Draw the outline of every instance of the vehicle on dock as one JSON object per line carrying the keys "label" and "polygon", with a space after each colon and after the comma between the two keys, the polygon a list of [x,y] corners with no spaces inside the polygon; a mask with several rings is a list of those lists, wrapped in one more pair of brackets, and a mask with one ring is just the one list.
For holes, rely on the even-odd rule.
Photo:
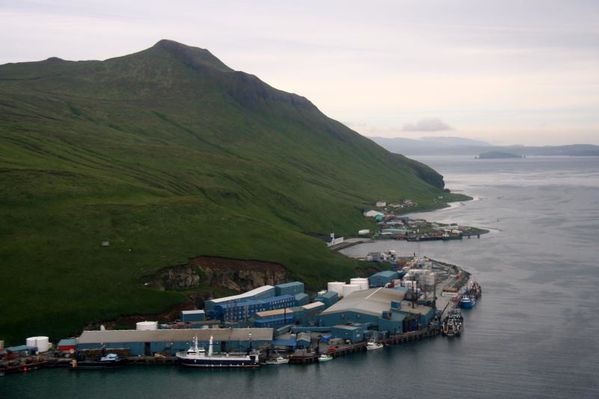
{"label": "vehicle on dock", "polygon": [[193,343],[187,351],[183,352],[178,352],[176,356],[180,365],[188,367],[207,368],[255,368],[260,367],[259,358],[259,353],[250,350],[247,355],[233,355],[228,353],[222,354],[213,354],[213,338],[211,335],[210,339],[208,353],[203,347],[199,347],[197,337],[193,337]]}
{"label": "vehicle on dock", "polygon": [[378,343],[374,341],[369,341],[366,346],[366,349],[369,351],[375,350],[382,349],[384,345],[382,343]]}
{"label": "vehicle on dock", "polygon": [[121,357],[115,353],[109,353],[96,360],[76,360],[74,359],[71,363],[71,369],[74,370],[101,369],[114,368],[122,366],[126,364],[127,360]]}
{"label": "vehicle on dock", "polygon": [[322,354],[318,357],[318,361],[321,362],[326,362],[332,360],[333,360],[333,356],[326,354]]}

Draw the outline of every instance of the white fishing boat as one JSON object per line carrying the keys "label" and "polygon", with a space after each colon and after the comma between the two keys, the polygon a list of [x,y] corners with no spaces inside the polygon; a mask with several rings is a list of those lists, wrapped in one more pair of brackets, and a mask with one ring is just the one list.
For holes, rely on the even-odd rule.
{"label": "white fishing boat", "polygon": [[189,367],[214,368],[254,368],[260,366],[258,353],[252,351],[246,355],[235,355],[227,353],[221,354],[213,354],[213,338],[211,335],[210,339],[208,353],[203,347],[199,347],[197,337],[193,337],[193,343],[186,352],[179,352],[175,355],[181,365]]}
{"label": "white fishing boat", "polygon": [[375,350],[382,349],[384,345],[382,343],[378,343],[373,341],[369,341],[367,344],[366,349],[369,351]]}
{"label": "white fishing boat", "polygon": [[331,355],[326,354],[322,354],[318,357],[318,361],[321,362],[326,362],[334,359],[333,358]]}
{"label": "white fishing boat", "polygon": [[279,355],[275,358],[267,360],[265,363],[267,365],[276,365],[287,364],[289,363],[289,359],[287,358],[285,358]]}

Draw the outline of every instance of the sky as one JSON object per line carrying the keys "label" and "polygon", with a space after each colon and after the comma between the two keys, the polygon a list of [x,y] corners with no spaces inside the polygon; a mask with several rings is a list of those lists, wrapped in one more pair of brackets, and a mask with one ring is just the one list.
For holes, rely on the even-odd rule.
{"label": "sky", "polygon": [[0,0],[0,63],[41,60],[53,56],[71,60],[105,59],[144,50],[161,39],[169,39],[207,49],[232,68],[254,74],[274,87],[307,97],[326,114],[366,136],[417,138],[431,136],[450,136],[480,139],[496,144],[550,145],[580,143],[599,144],[599,1],[595,0],[485,0],[307,1],[146,0],[142,1],[102,0],[53,1]]}

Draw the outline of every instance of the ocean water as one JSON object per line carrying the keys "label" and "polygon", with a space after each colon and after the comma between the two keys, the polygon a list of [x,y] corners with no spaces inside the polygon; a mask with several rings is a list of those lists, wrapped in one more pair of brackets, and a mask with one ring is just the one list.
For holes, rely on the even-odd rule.
{"label": "ocean water", "polygon": [[469,270],[483,286],[483,298],[475,309],[465,313],[465,334],[459,339],[438,338],[355,355],[319,365],[265,367],[258,370],[183,370],[173,367],[139,368],[94,372],[72,372],[65,370],[43,370],[28,374],[0,378],[0,398],[197,398],[208,397],[231,398],[396,398],[599,398],[599,158],[544,157],[509,160],[476,160],[463,157],[418,157],[444,174],[448,188],[476,197],[473,201],[456,204],[450,208],[420,215],[430,220],[473,225],[490,229],[491,233],[476,239],[458,241],[414,243],[383,241],[356,246],[343,251],[350,256],[360,256],[375,250],[394,249],[403,254],[416,253],[460,265]]}

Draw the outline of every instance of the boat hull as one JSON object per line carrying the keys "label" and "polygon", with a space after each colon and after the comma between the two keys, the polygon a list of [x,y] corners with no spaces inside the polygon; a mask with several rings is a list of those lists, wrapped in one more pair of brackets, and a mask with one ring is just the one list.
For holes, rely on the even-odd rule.
{"label": "boat hull", "polygon": [[105,369],[109,369],[118,368],[126,365],[126,361],[122,359],[119,361],[111,362],[89,361],[82,361],[78,362],[71,366],[71,370],[77,371],[78,370],[90,370]]}
{"label": "boat hull", "polygon": [[260,364],[252,360],[248,359],[216,359],[212,358],[210,359],[179,359],[179,364],[186,367],[205,368],[255,368],[260,367]]}

